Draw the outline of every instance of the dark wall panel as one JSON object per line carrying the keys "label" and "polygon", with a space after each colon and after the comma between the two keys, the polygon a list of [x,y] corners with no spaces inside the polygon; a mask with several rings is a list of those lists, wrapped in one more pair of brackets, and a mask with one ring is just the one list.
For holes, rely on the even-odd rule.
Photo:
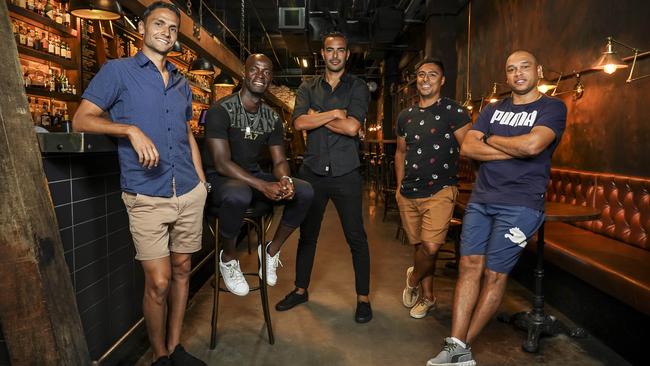
{"label": "dark wall panel", "polygon": [[[528,49],[537,55],[541,63],[549,68],[565,73],[588,68],[595,62],[604,49],[606,36],[610,36],[642,50],[650,50],[650,34],[647,30],[647,25],[650,3],[642,0],[624,1],[591,0],[575,1],[548,0],[489,1],[472,1],[472,28],[471,87],[474,99],[487,95],[494,81],[501,82],[505,81],[504,64],[507,57],[515,49]],[[650,155],[650,125],[648,114],[642,108],[648,104],[650,92],[650,77],[629,84],[624,82],[630,69],[623,69],[610,76],[600,72],[584,73],[582,79],[586,89],[583,98],[574,101],[569,93],[561,96],[568,108],[567,130],[554,158],[553,166],[593,171],[640,176],[650,176],[650,166],[645,157]],[[457,98],[461,99],[466,72],[467,8],[458,17],[456,46],[458,63]],[[636,75],[650,74],[650,57],[639,60]],[[571,78],[561,83],[560,90],[570,90],[576,82]],[[623,57],[633,54],[629,50],[615,47]],[[557,78],[554,73],[546,73],[550,78]],[[503,85],[499,91],[508,90]]]}

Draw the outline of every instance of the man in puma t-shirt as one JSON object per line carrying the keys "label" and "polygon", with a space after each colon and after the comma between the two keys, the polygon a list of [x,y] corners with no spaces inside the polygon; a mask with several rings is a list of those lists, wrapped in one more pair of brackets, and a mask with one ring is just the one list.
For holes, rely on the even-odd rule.
{"label": "man in puma t-shirt", "polygon": [[461,242],[461,254],[460,269],[454,297],[451,337],[446,338],[442,351],[434,358],[428,361],[427,366],[448,365],[476,365],[469,346],[495,313],[502,300],[509,274],[530,237],[537,231],[544,219],[544,205],[546,189],[550,174],[551,157],[561,138],[566,123],[566,108],[562,101],[546,96],[536,89],[542,70],[533,54],[519,49],[509,56],[505,67],[507,82],[512,91],[512,96],[485,108],[465,138],[461,148],[461,154],[482,162],[475,186],[465,212]]}

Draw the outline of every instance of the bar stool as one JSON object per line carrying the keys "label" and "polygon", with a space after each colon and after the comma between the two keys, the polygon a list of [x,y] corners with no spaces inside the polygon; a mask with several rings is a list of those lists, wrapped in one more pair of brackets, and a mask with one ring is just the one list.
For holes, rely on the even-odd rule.
{"label": "bar stool", "polygon": [[[266,268],[266,261],[267,253],[265,249],[266,237],[266,232],[272,224],[273,206],[265,202],[257,200],[253,202],[244,215],[244,222],[253,228],[257,237],[257,245],[262,247],[262,256],[261,263],[258,258],[258,272],[248,272],[243,274],[246,276],[254,276],[258,278],[258,287],[251,287],[250,291],[260,290],[262,306],[270,345],[274,345],[274,338],[268,301],[267,284],[266,277],[267,273]],[[212,232],[215,240],[215,277],[213,295],[213,301],[211,327],[210,349],[213,350],[216,346],[216,337],[218,314],[219,292],[230,292],[219,285],[220,281],[219,260],[221,248],[218,232],[218,207],[208,202],[205,209],[205,214],[208,219],[208,223],[211,222],[209,218],[213,218],[214,231]],[[262,278],[260,278],[258,273],[261,266]]]}

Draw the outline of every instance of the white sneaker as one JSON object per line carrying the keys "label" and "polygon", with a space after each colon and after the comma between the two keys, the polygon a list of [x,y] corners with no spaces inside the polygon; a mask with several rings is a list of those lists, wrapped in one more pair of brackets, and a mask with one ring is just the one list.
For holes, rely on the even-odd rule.
{"label": "white sneaker", "polygon": [[224,281],[226,288],[232,293],[239,296],[246,296],[249,292],[249,286],[240,268],[239,261],[234,259],[226,263],[223,263],[222,256],[223,251],[221,250],[219,260],[219,269]]}
{"label": "white sneaker", "polygon": [[419,297],[419,285],[413,287],[409,286],[409,279],[415,267],[409,267],[406,272],[406,285],[403,291],[403,305],[408,308],[413,307],[416,303]]}
{"label": "white sneaker", "polygon": [[[268,255],[268,248],[271,242],[272,241],[268,241],[264,247],[267,252],[266,259],[266,266],[267,274],[266,278],[268,286],[274,286],[277,282],[277,275],[276,271],[278,266],[282,266],[279,256],[281,251],[279,251],[273,256]],[[261,244],[258,248],[258,257],[261,264],[262,256],[262,248]],[[260,278],[262,278],[262,268],[260,265],[259,274]]]}

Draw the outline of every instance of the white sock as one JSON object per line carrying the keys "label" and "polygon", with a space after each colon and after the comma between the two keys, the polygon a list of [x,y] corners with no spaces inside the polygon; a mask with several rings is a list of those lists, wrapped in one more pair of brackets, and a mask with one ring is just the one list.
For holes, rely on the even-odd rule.
{"label": "white sock", "polygon": [[452,340],[453,341],[457,344],[463,347],[463,348],[467,348],[467,345],[465,343],[454,337],[450,337]]}

